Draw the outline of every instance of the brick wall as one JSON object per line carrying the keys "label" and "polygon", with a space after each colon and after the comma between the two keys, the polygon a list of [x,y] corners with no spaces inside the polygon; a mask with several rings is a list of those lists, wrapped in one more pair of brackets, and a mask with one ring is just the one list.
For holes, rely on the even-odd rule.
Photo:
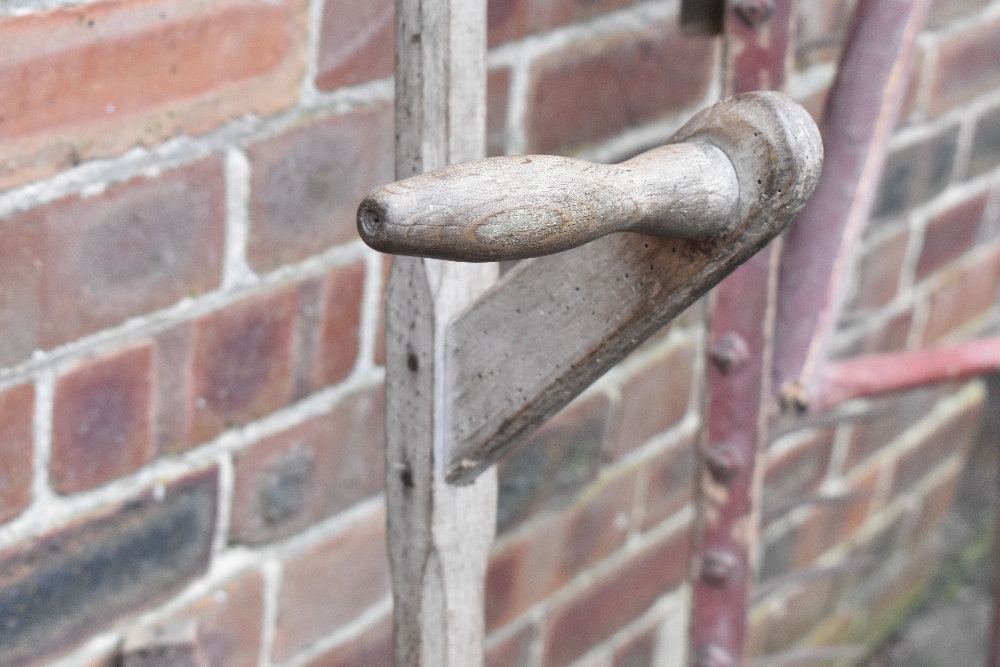
{"label": "brick wall", "polygon": [[[389,665],[389,587],[383,528],[381,307],[386,264],[356,238],[352,213],[362,194],[392,176],[392,0],[93,0],[11,0],[0,8],[0,481],[0,665],[110,666],[129,631],[196,618],[206,661],[214,666],[344,667]],[[706,328],[704,304],[698,304],[597,383],[502,464],[499,534],[488,573],[488,664],[517,667],[681,665],[687,621],[687,568]],[[948,505],[984,395],[973,383],[858,404],[780,435],[768,450],[760,603],[754,609],[755,651],[770,651],[800,641],[839,641],[903,607],[933,565],[934,526]],[[896,137],[877,213],[854,272],[858,286],[838,339],[838,354],[894,349],[971,336],[993,327],[1000,268],[1000,104],[1000,3],[956,0],[935,3],[935,24],[924,35],[907,118]],[[616,161],[663,141],[682,121],[719,96],[719,40],[681,35],[674,0],[490,0],[489,144],[491,153],[555,152]],[[848,9],[835,1],[801,0],[802,25],[791,93],[817,110],[831,81]],[[843,574],[790,584],[785,574],[817,564]]]}

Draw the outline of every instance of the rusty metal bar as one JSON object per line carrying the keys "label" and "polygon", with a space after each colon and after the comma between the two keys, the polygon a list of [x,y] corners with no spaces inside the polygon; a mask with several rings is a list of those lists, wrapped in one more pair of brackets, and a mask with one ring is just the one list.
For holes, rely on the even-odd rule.
{"label": "rusty metal bar", "polygon": [[804,409],[827,356],[827,342],[840,315],[853,253],[867,223],[885,161],[888,139],[896,124],[907,90],[916,37],[924,24],[929,0],[861,0],[858,5],[826,111],[824,134],[827,161],[817,191],[787,233],[781,265],[775,341],[774,386],[779,388],[784,403]]}
{"label": "rusty metal bar", "polygon": [[[711,361],[706,378],[706,405],[701,454],[706,466],[700,476],[699,507],[693,568],[698,575],[693,585],[691,636],[691,663],[696,667],[727,667],[743,663],[747,612],[753,580],[755,546],[759,509],[754,501],[758,452],[766,437],[766,406],[770,397],[770,357],[779,242],[775,242],[739,268],[716,288],[709,336]],[[728,0],[724,19],[726,46],[724,77],[726,94],[763,89],[783,89],[791,58],[794,15],[793,0],[757,3],[746,0]]]}

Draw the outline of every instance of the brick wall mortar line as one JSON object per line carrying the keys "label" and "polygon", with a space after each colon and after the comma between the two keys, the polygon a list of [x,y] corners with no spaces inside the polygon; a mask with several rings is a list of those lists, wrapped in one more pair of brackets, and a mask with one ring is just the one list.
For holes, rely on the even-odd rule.
{"label": "brick wall mortar line", "polygon": [[32,429],[33,450],[32,467],[32,503],[23,513],[44,514],[47,506],[57,497],[50,484],[49,473],[51,458],[55,373],[50,369],[45,369],[36,374],[34,385],[35,396]]}
{"label": "brick wall mortar line", "polygon": [[850,441],[853,434],[853,423],[848,422],[836,425],[833,445],[828,463],[828,470],[821,488],[829,483],[841,483],[844,479],[846,463],[850,448]]}
{"label": "brick wall mortar line", "polygon": [[224,452],[219,455],[216,460],[218,467],[217,509],[215,529],[211,550],[213,562],[227,550],[231,524],[235,481],[235,468],[232,453]]}
{"label": "brick wall mortar line", "polygon": [[119,325],[102,330],[46,351],[37,350],[32,356],[24,361],[0,370],[0,389],[19,382],[41,368],[69,364],[86,357],[116,349],[130,342],[157,334],[177,324],[188,322],[248,298],[304,280],[321,275],[331,269],[341,267],[363,259],[370,250],[358,239],[351,243],[335,247],[296,264],[284,266],[260,277],[260,280],[250,285],[241,285],[227,291],[217,290],[196,298],[184,297],[172,306],[130,319]]}
{"label": "brick wall mortar line", "polygon": [[984,213],[984,222],[980,232],[980,237],[979,242],[996,237],[1000,232],[1000,182],[993,189],[988,200]]}
{"label": "brick wall mortar line", "polygon": [[382,297],[384,289],[383,278],[383,258],[381,254],[371,250],[366,249],[363,255],[366,266],[364,290],[361,305],[361,318],[359,332],[359,342],[358,359],[355,366],[355,371],[363,375],[370,373],[377,368],[375,358],[378,329],[382,308]]}
{"label": "brick wall mortar line", "polygon": [[938,117],[918,120],[896,128],[889,142],[889,151],[896,151],[933,138],[943,130],[950,126],[959,125],[968,118],[977,117],[984,112],[1000,105],[1000,89],[996,89],[981,94],[959,106],[954,107]]}
{"label": "brick wall mortar line", "polygon": [[973,148],[975,126],[982,109],[978,109],[978,113],[966,113],[960,122],[952,171],[949,181],[949,185],[960,182],[967,175]]}
{"label": "brick wall mortar line", "polygon": [[808,426],[791,431],[771,440],[768,444],[762,458],[762,465],[766,468],[787,454],[801,448],[809,442],[827,426],[821,425],[819,426]]}
{"label": "brick wall mortar line", "polygon": [[264,579],[264,592],[260,654],[258,663],[258,667],[272,667],[271,656],[273,655],[277,625],[280,591],[283,578],[283,571],[281,563],[272,557],[264,562],[262,568]]}
{"label": "brick wall mortar line", "polygon": [[317,99],[313,105],[298,105],[274,115],[263,117],[248,114],[228,121],[216,129],[199,136],[179,135],[150,148],[136,147],[116,156],[90,160],[46,178],[0,192],[0,218],[19,213],[69,195],[84,193],[98,194],[109,185],[126,181],[139,176],[155,176],[167,170],[187,165],[214,154],[222,153],[232,147],[244,147],[256,141],[267,139],[282,133],[305,121],[337,116],[393,99],[391,79],[383,79],[336,90]]}
{"label": "brick wall mortar line", "polygon": [[670,517],[648,532],[630,538],[619,548],[589,568],[579,573],[561,587],[544,599],[535,603],[495,632],[499,631],[514,623],[521,625],[530,620],[540,620],[602,579],[646,549],[668,537],[692,528],[694,517],[694,507],[690,502]]}
{"label": "brick wall mortar line", "polygon": [[820,62],[812,65],[802,70],[797,70],[789,76],[786,86],[786,94],[793,99],[801,103],[813,95],[823,91],[831,86],[836,76],[838,65],[834,62]]}
{"label": "brick wall mortar line", "polygon": [[306,65],[300,85],[299,96],[302,103],[307,107],[317,102],[318,90],[315,84],[315,80],[318,74],[318,66],[320,47],[322,36],[322,19],[325,0],[309,0],[308,17],[308,34],[306,52]]}
{"label": "brick wall mortar line", "polygon": [[246,153],[236,148],[229,147],[224,153],[226,204],[225,245],[222,285],[221,290],[226,291],[242,285],[248,285],[258,282],[259,278],[250,267],[247,261],[247,250],[250,228],[250,186],[251,166]]}
{"label": "brick wall mortar line", "polygon": [[104,0],[1,0],[0,5],[0,18],[7,17],[16,17],[39,13],[56,9],[70,7],[83,7],[95,4]]}
{"label": "brick wall mortar line", "polygon": [[356,617],[330,634],[315,641],[282,663],[276,663],[277,667],[305,667],[310,662],[321,656],[325,653],[362,635],[362,633],[388,618],[392,609],[392,594],[388,594],[363,611]]}
{"label": "brick wall mortar line", "polygon": [[950,21],[938,27],[925,30],[922,34],[927,35],[938,44],[950,38],[972,31],[985,24],[1000,19],[1000,1],[985,5],[981,8],[967,14],[957,16]]}
{"label": "brick wall mortar line", "polygon": [[518,155],[526,152],[528,144],[526,124],[528,108],[528,98],[531,82],[531,59],[526,55],[518,60],[508,63],[511,71],[508,96],[507,115],[505,122],[505,143],[504,150],[506,154]]}
{"label": "brick wall mortar line", "polygon": [[0,550],[7,547],[55,529],[96,510],[129,499],[146,492],[157,483],[164,483],[213,466],[221,456],[230,454],[248,447],[260,439],[288,429],[327,412],[352,393],[377,386],[382,382],[385,374],[374,369],[366,378],[355,373],[342,383],[316,393],[291,406],[284,408],[239,428],[227,431],[216,438],[184,453],[156,460],[132,474],[112,481],[95,489],[68,496],[49,495],[41,502],[35,502],[19,516],[0,527]]}

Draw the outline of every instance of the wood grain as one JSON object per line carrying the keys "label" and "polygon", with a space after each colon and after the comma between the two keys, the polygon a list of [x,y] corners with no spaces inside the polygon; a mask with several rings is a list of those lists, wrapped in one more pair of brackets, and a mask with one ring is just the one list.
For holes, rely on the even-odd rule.
{"label": "wood grain", "polygon": [[731,162],[724,152],[707,143],[696,142],[658,147],[619,165],[603,165],[557,156],[505,156],[453,165],[376,189],[363,200],[358,210],[358,230],[365,243],[382,252],[463,261],[494,261],[530,258],[568,250],[613,232],[636,231],[664,237],[691,238],[720,234],[738,222],[739,184]]}
{"label": "wood grain", "polygon": [[[390,565],[393,580],[394,660],[395,667],[478,667],[482,665],[483,609],[485,573],[495,525],[496,499],[496,471],[488,471],[467,487],[454,487],[445,481],[444,412],[451,399],[443,370],[444,338],[447,323],[496,279],[496,264],[466,265],[400,256],[394,261],[388,288],[386,328],[387,402],[386,498]],[[396,130],[396,178],[406,178],[455,162],[482,158],[485,152],[485,0],[397,0]]]}
{"label": "wood grain", "polygon": [[822,161],[822,145],[816,126],[801,106],[778,93],[752,93],[729,98],[700,113],[674,136],[676,142],[705,142],[727,154],[735,169],[740,187],[739,223],[727,232],[701,239],[668,239],[629,233],[612,235],[564,253],[521,262],[448,328],[446,367],[453,390],[448,415],[449,481],[469,481],[621,359],[781,232],[804,204],[816,183]]}

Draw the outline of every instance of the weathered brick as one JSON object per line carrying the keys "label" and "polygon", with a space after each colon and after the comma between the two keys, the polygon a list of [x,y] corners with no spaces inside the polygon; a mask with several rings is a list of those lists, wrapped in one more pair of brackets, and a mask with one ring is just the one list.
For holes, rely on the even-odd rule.
{"label": "weathered brick", "polygon": [[869,515],[871,507],[871,498],[879,478],[879,471],[874,469],[863,472],[850,481],[844,490],[846,498],[817,504],[808,518],[796,528],[794,554],[790,563],[790,569],[795,570],[812,565],[822,554],[852,536]]}
{"label": "weathered brick", "polygon": [[835,430],[829,427],[811,434],[792,449],[769,461],[764,472],[764,483],[762,495],[762,513],[764,522],[777,517],[776,511],[782,508],[787,509],[791,504],[808,498],[816,492],[826,475],[834,440]]}
{"label": "weathered brick", "polygon": [[635,475],[627,474],[613,480],[607,481],[588,491],[577,505],[560,514],[551,514],[533,525],[530,531],[494,551],[489,565],[486,588],[486,626],[491,630],[505,624],[556,590],[591,565],[601,560],[623,544],[627,533],[635,486]]}
{"label": "weathered brick", "polygon": [[654,667],[655,652],[656,648],[658,627],[654,626],[640,633],[625,644],[617,648],[613,657],[613,667]]}
{"label": "weathered brick", "polygon": [[487,105],[486,114],[487,152],[488,156],[496,156],[505,154],[506,137],[506,125],[511,75],[511,71],[508,67],[489,71],[487,78]]}
{"label": "weathered brick", "polygon": [[0,139],[5,147],[0,163],[0,189],[43,176],[88,158],[114,154],[139,143],[149,145],[179,134],[200,134],[231,118],[249,113],[268,115],[295,101],[304,65],[307,3],[300,0],[260,3],[249,0],[227,0],[208,4],[194,0],[178,2],[105,0],[80,6],[0,19],[0,86]]}
{"label": "weathered brick", "polygon": [[261,417],[287,403],[292,391],[292,352],[295,318],[298,310],[297,291],[291,287],[280,291],[239,302],[201,319],[194,324],[192,345],[193,385],[190,429],[187,442],[196,443],[212,438],[227,428]]}
{"label": "weathered brick", "polygon": [[373,188],[393,180],[393,138],[391,105],[383,104],[312,122],[275,137],[253,144],[248,151],[251,167],[251,226],[247,258],[254,269],[265,271],[298,261],[338,244],[357,240],[356,211],[358,202]]}
{"label": "weathered brick", "polygon": [[980,230],[989,193],[984,192],[970,198],[931,218],[927,224],[923,246],[916,270],[917,280],[921,279],[952,262],[974,247]]}
{"label": "weathered brick", "polygon": [[[570,47],[563,51],[544,57],[535,63],[528,97],[527,126],[529,151],[543,153],[564,153],[578,147],[609,138],[620,131],[692,107],[705,98],[715,66],[714,44],[710,39],[682,35],[675,19],[648,26],[639,31]],[[660,85],[662,81],[670,81],[670,86]]]}
{"label": "weathered brick", "polygon": [[393,667],[392,626],[391,622],[387,619],[366,630],[359,636],[326,652],[319,657],[306,663],[305,667]]}
{"label": "weathered brick", "polygon": [[212,468],[169,485],[161,497],[148,493],[140,498],[104,509],[99,516],[92,516],[50,534],[11,549],[0,556],[0,645],[4,646],[3,665],[11,667],[26,665],[62,650],[117,619],[165,599],[207,568],[215,523],[217,471]]}
{"label": "weathered brick", "polygon": [[840,358],[905,350],[909,334],[913,321],[912,309],[908,309],[882,322],[872,330],[868,331],[847,345],[837,350],[833,357]]}
{"label": "weathered brick", "polygon": [[902,454],[896,463],[893,484],[893,494],[896,495],[910,490],[927,474],[946,459],[958,453],[967,452],[971,447],[977,434],[982,414],[983,406],[981,402],[977,402],[953,416],[926,435],[918,445]]}
{"label": "weathered brick", "polygon": [[619,429],[614,443],[613,456],[617,458],[639,447],[656,435],[677,424],[687,412],[694,379],[695,350],[693,344],[685,343],[674,347],[629,378],[622,390],[622,404]]}
{"label": "weathered brick", "polygon": [[395,17],[393,0],[326,0],[320,30],[316,85],[320,90],[331,90],[344,86],[353,85],[392,75],[395,53]]}
{"label": "weathered brick", "polygon": [[925,327],[923,343],[927,345],[933,344],[954,330],[968,323],[988,310],[996,301],[998,285],[1000,281],[1000,248],[990,253],[973,264],[956,270],[948,276],[948,281],[937,291],[931,295],[929,313]]}
{"label": "weathered brick", "polygon": [[531,646],[535,636],[534,628],[530,624],[505,640],[485,650],[484,655],[484,667],[528,667],[531,663]]}
{"label": "weathered brick", "polygon": [[989,2],[989,0],[937,0],[931,4],[928,19],[928,24],[932,26],[939,26],[958,16],[972,12],[980,8]]}
{"label": "weathered brick", "polygon": [[603,13],[636,4],[642,0],[488,0],[488,40],[490,46],[520,38],[529,34],[588,19]]}
{"label": "weathered brick", "polygon": [[544,663],[548,667],[566,666],[648,609],[657,598],[681,584],[686,579],[690,537],[689,530],[682,530],[653,545],[628,560],[584,592],[553,613],[549,621]]}
{"label": "weathered brick", "polygon": [[856,266],[857,284],[852,306],[856,310],[868,310],[884,306],[896,297],[910,236],[905,229],[886,238],[858,258]]}
{"label": "weathered brick", "polygon": [[346,378],[357,362],[360,340],[361,312],[366,270],[364,263],[358,263],[332,270],[325,277],[324,305],[319,344],[319,362],[316,366],[317,376],[315,382],[317,387],[334,384]]}
{"label": "weathered brick", "polygon": [[155,335],[156,361],[156,445],[159,456],[177,453],[197,443],[188,441],[193,413],[196,407],[190,399],[193,390],[191,360],[193,323],[185,322]]}
{"label": "weathered brick", "polygon": [[498,532],[502,532],[545,509],[562,505],[595,477],[600,466],[609,408],[608,399],[602,395],[595,395],[583,401],[574,403],[558,413],[501,462],[498,469],[499,487],[497,522]]}
{"label": "weathered brick", "polygon": [[379,491],[383,487],[384,467],[384,391],[378,388],[349,397],[328,414],[315,418],[289,430],[262,440],[236,455],[232,532],[232,541],[257,544],[293,534]]}
{"label": "weathered brick", "polygon": [[643,521],[643,528],[647,530],[656,526],[688,504],[693,499],[697,460],[694,437],[688,437],[656,456],[649,464],[649,476]]}
{"label": "weathered brick", "polygon": [[210,593],[182,610],[175,617],[179,619],[196,619],[198,626],[198,644],[202,657],[210,667],[256,667],[259,661],[260,641],[263,620],[264,590],[264,579],[259,571],[251,570],[225,582]]}
{"label": "weathered brick", "polygon": [[288,560],[285,564],[283,581],[278,602],[278,615],[275,633],[274,660],[282,663],[298,650],[343,625],[377,602],[389,592],[390,582],[385,537],[385,512],[377,512],[331,538]]}
{"label": "weathered brick", "polygon": [[1000,70],[995,66],[1000,60],[1000,20],[977,23],[968,30],[950,36],[939,45],[937,64],[933,75],[930,100],[928,104],[928,113],[938,115],[980,94],[1000,86]]}
{"label": "weathered brick", "polygon": [[996,108],[984,114],[977,120],[971,150],[969,168],[969,176],[978,176],[1000,166],[1000,108]]}
{"label": "weathered brick", "polygon": [[891,442],[905,430],[925,416],[939,399],[940,391],[935,387],[928,387],[911,391],[896,397],[884,400],[877,404],[871,412],[854,423],[844,468],[848,470],[861,464]]}
{"label": "weathered brick", "polygon": [[84,362],[58,378],[55,389],[53,413],[51,479],[56,491],[68,493],[89,489],[136,470],[151,460],[154,453],[152,432],[153,422],[153,389],[154,357],[152,344],[147,341],[105,357]]}
{"label": "weathered brick", "polygon": [[957,145],[958,126],[950,126],[934,136],[892,152],[887,158],[879,188],[872,210],[873,219],[900,216],[912,207],[925,202],[944,190],[951,178]]}
{"label": "weathered brick", "polygon": [[0,222],[0,240],[3,246],[3,294],[0,298],[0,323],[8,333],[0,347],[0,364],[20,361],[36,349],[62,344],[134,316],[170,305],[182,297],[215,288],[220,280],[224,224],[224,188],[220,160],[212,158],[153,178],[139,178],[111,187],[96,197],[71,196]]}
{"label": "weathered brick", "polygon": [[32,479],[34,387],[28,383],[11,387],[0,392],[0,522],[10,519],[19,514],[30,503]]}

